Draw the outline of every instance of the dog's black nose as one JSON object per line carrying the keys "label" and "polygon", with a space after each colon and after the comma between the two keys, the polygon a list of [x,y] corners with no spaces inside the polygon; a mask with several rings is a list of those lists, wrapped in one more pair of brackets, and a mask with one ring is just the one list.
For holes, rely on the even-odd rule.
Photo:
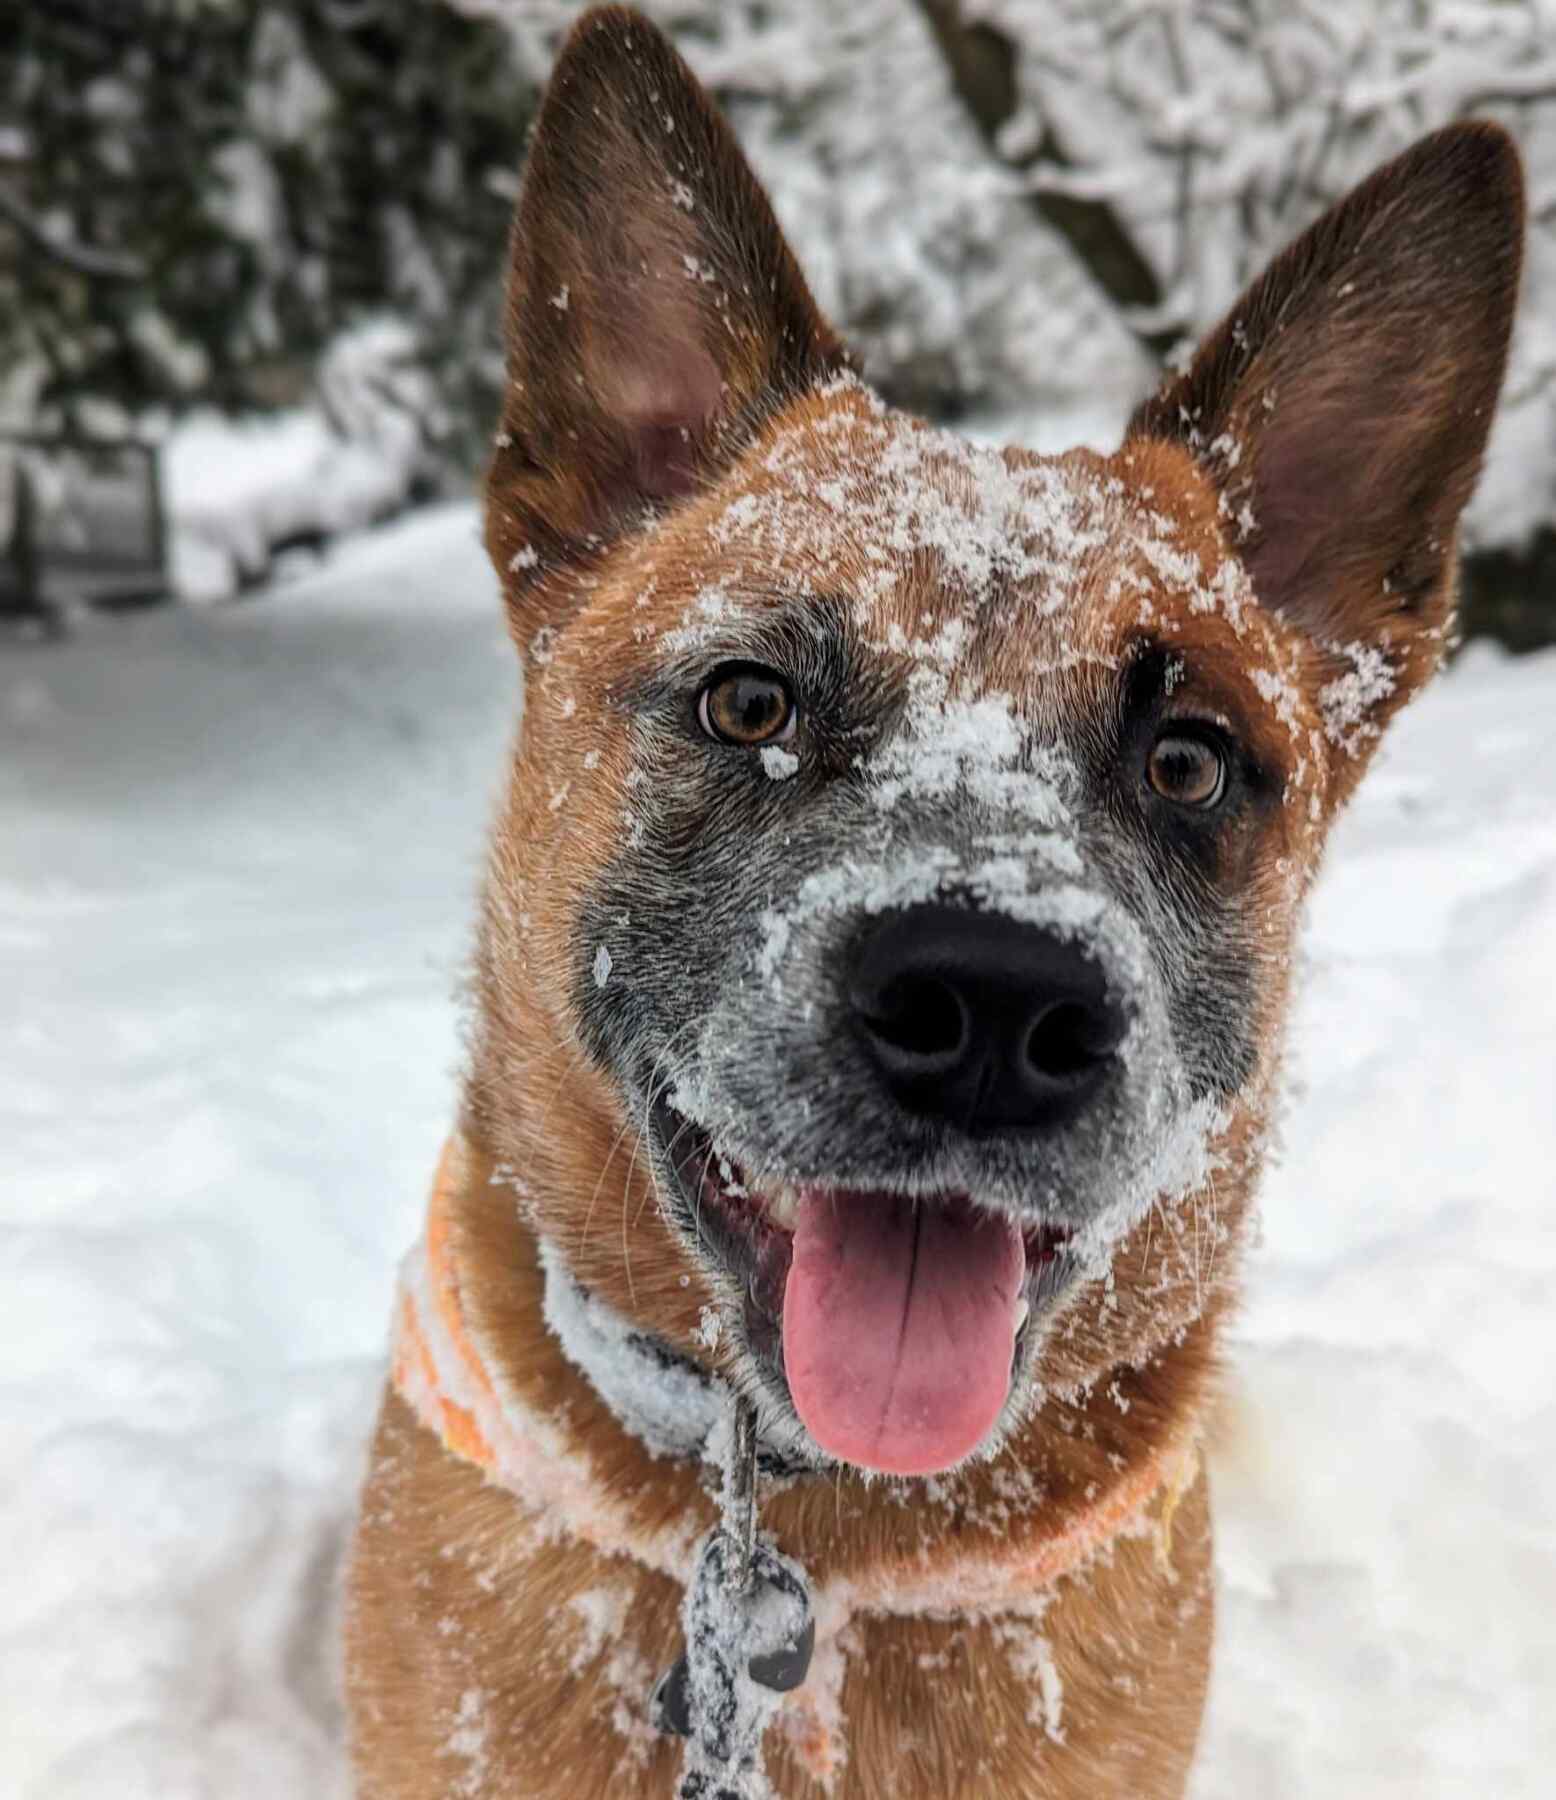
{"label": "dog's black nose", "polygon": [[1099,963],[1057,931],[963,906],[932,904],[897,912],[875,926],[860,947],[850,983],[849,1000],[863,1040],[895,1100],[917,1116],[943,1119],[974,1135],[1056,1126],[1077,1114],[1100,1086],[1128,1030],[1128,1014],[1111,996]]}

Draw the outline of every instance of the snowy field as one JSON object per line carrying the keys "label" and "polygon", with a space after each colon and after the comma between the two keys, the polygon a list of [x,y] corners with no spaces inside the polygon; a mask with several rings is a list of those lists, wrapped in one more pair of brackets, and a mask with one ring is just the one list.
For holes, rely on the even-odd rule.
{"label": "snowy field", "polygon": [[[66,645],[0,651],[0,1130],[5,1146],[0,1274],[0,1536],[0,1794],[15,1800],[312,1800],[344,1794],[334,1656],[337,1573],[376,1392],[395,1261],[412,1235],[452,1101],[459,1050],[454,993],[468,939],[482,832],[514,711],[516,678],[469,508],[447,508],[353,541],[317,571],[245,605],[88,622]],[[1556,982],[1556,653],[1517,662],[1477,648],[1405,719],[1342,831],[1312,911],[1309,976],[1293,1039],[1294,1094],[1237,1352],[1238,1382],[1215,1473],[1222,1597],[1217,1676],[1195,1800],[1510,1800],[1550,1794],[1556,1748]]]}

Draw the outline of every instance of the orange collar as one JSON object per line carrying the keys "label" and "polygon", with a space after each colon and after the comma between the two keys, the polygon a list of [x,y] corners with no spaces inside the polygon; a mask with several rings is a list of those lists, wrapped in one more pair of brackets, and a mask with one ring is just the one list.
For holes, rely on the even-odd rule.
{"label": "orange collar", "polygon": [[[425,1233],[402,1267],[393,1341],[393,1387],[448,1450],[479,1467],[488,1479],[510,1490],[529,1514],[545,1516],[548,1531],[580,1538],[606,1554],[627,1556],[685,1585],[706,1523],[691,1517],[680,1527],[646,1530],[594,1477],[592,1468],[553,1419],[535,1409],[505,1381],[467,1312],[450,1243],[453,1207],[476,1169],[476,1160],[457,1131],[445,1145],[433,1186]],[[1052,1537],[1012,1546],[1007,1554],[948,1546],[941,1566],[916,1577],[896,1567],[877,1576],[849,1576],[819,1585],[814,1595],[818,1638],[836,1638],[856,1613],[1027,1613],[1057,1581],[1084,1568],[1121,1536],[1148,1531],[1147,1514],[1160,1499],[1155,1531],[1158,1556],[1169,1567],[1173,1514],[1199,1471],[1198,1426],[1165,1445]],[[814,1772],[839,1766],[835,1719],[828,1725],[801,1688],[788,1702],[809,1715],[796,1735]]]}
{"label": "orange collar", "polygon": [[573,1449],[566,1433],[507,1383],[468,1315],[450,1242],[454,1206],[475,1170],[475,1160],[457,1131],[445,1144],[434,1181],[424,1236],[402,1264],[392,1352],[392,1381],[396,1390],[448,1449],[480,1468],[487,1478],[512,1491],[528,1513],[545,1516],[549,1529],[581,1539],[610,1554],[625,1554],[684,1583],[704,1524],[692,1518],[681,1529],[650,1533],[633,1520],[620,1499],[598,1486],[588,1460]]}

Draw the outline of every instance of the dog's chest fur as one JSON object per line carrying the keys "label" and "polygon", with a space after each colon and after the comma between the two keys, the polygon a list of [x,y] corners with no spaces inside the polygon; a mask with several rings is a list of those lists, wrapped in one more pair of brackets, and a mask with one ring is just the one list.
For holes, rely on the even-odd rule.
{"label": "dog's chest fur", "polygon": [[[1213,1614],[1208,1488],[1197,1468],[1165,1519],[1159,1502],[1081,1574],[1011,1606],[944,1617],[863,1609],[850,1618],[823,1598],[896,1563],[921,1583],[938,1549],[979,1520],[994,1554],[1019,1555],[1024,1532],[1042,1539],[1174,1415],[1117,1394],[1076,1409],[1066,1432],[1014,1461],[1021,1478],[988,1470],[936,1483],[928,1494],[865,1486],[856,1476],[775,1495],[763,1523],[804,1559],[819,1595],[821,1636],[803,1707],[790,1708],[768,1733],[767,1770],[779,1793],[851,1800],[1037,1794],[1063,1800],[1114,1794],[1164,1800],[1181,1792],[1203,1705]],[[680,1648],[681,1586],[632,1559],[552,1536],[547,1522],[441,1445],[392,1393],[378,1422],[356,1549],[349,1637],[363,1800],[420,1800],[427,1795],[675,1794],[681,1749],[649,1722],[649,1694]],[[506,1280],[475,1307],[503,1337],[506,1379],[538,1409],[560,1420],[603,1491],[628,1496],[643,1533],[702,1529],[715,1510],[692,1465],[654,1460],[619,1426],[544,1329],[541,1267],[499,1184],[468,1187],[456,1226],[474,1267],[500,1261]],[[1179,1377],[1204,1376],[1204,1335],[1186,1340]]]}

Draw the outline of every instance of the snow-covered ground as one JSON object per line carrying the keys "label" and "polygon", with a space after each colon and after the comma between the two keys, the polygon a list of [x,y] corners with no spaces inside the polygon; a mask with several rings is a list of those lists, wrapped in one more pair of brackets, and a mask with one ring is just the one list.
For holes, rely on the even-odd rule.
{"label": "snow-covered ground", "polygon": [[[24,1800],[319,1800],[344,1792],[333,1659],[334,1582],[377,1386],[394,1262],[411,1235],[450,1107],[459,1049],[452,993],[465,950],[482,833],[514,711],[516,679],[470,509],[449,507],[347,543],[319,570],[249,605],[86,622],[68,644],[7,652],[0,675],[0,1138],[5,1144],[0,1271],[0,1793]],[[1238,1350],[1236,1398],[1215,1469],[1222,1596],[1217,1678],[1196,1800],[1511,1800],[1548,1793],[1556,1754],[1556,1048],[1556,654],[1516,662],[1476,649],[1405,720],[1344,828],[1313,909],[1310,976],[1294,1034],[1297,1083]]]}

